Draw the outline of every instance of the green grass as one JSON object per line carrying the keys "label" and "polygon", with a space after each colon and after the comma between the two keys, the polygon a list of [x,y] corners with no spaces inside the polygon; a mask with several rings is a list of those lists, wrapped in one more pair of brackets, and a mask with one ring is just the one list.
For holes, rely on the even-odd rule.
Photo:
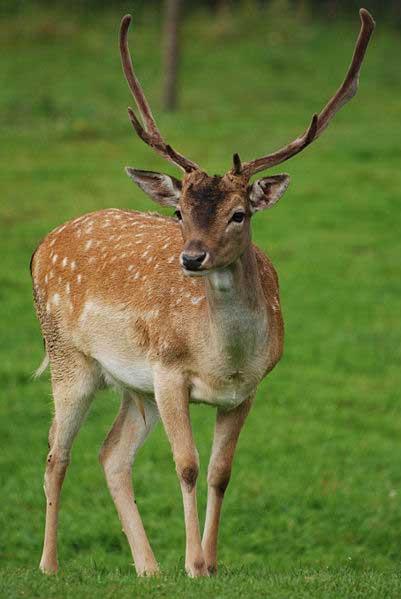
{"label": "green grass", "polygon": [[[4,597],[16,596],[41,597],[62,597],[66,599],[99,596],[106,599],[156,597],[183,598],[201,597],[206,599],[257,597],[284,599],[292,598],[307,599],[314,597],[329,599],[356,598],[399,597],[401,593],[401,574],[397,572],[384,573],[371,570],[357,572],[345,566],[340,569],[296,569],[284,572],[252,568],[224,569],[218,577],[206,579],[189,579],[176,568],[156,579],[139,579],[125,568],[113,570],[97,566],[87,567],[76,563],[65,573],[59,574],[56,578],[46,579],[38,571],[23,569],[15,570],[4,582]],[[12,596],[9,589],[13,589]]]}
{"label": "green grass", "polygon": [[[291,187],[277,209],[254,218],[254,240],[269,253],[279,272],[286,329],[286,353],[281,363],[260,387],[255,405],[242,434],[224,507],[220,541],[221,571],[215,580],[190,581],[183,576],[184,533],[180,494],[167,441],[160,425],[141,451],[135,466],[136,493],[147,531],[165,575],[155,580],[137,580],[130,564],[131,558],[97,461],[97,452],[118,408],[118,399],[110,393],[100,393],[74,447],[72,464],[63,489],[59,544],[61,573],[50,580],[37,573],[44,523],[43,472],[51,410],[50,386],[47,377],[33,383],[30,375],[42,359],[42,343],[32,307],[28,264],[32,251],[47,231],[73,216],[107,206],[151,209],[151,203],[133,187],[123,172],[124,165],[176,173],[134,136],[125,115],[129,98],[120,68],[115,35],[121,11],[79,17],[69,12],[60,14],[35,9],[23,19],[18,14],[0,23],[1,228],[0,249],[1,353],[0,452],[0,581],[3,597],[119,597],[131,596],[204,597],[400,597],[401,515],[400,295],[401,75],[396,58],[401,52],[401,38],[379,24],[362,73],[359,94],[312,147],[282,167],[292,175]],[[159,24],[146,13],[134,29],[131,44],[138,70],[163,132],[171,143],[212,173],[228,170],[234,150],[245,160],[278,147],[299,133],[340,82],[350,58],[358,21],[339,23],[245,12],[223,24],[204,13],[188,19],[185,25],[181,112],[169,115],[160,112]],[[202,521],[205,505],[205,476],[215,412],[207,407],[193,408],[193,423],[201,460],[199,499]]]}

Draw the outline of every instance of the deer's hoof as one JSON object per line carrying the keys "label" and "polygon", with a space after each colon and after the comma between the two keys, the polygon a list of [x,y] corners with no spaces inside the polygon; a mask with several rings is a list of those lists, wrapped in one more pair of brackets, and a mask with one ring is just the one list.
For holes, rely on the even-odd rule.
{"label": "deer's hoof", "polygon": [[53,575],[57,573],[58,569],[58,564],[56,560],[56,562],[52,561],[41,560],[39,567],[40,571],[44,574],[47,575]]}
{"label": "deer's hoof", "polygon": [[186,571],[189,577],[194,577],[207,576],[209,575],[208,568],[207,568],[205,560],[201,559],[203,560],[195,560],[194,562],[186,564]]}

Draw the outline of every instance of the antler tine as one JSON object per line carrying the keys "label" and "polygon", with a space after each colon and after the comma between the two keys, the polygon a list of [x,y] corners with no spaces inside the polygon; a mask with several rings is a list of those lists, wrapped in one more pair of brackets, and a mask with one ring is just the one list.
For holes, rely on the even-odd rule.
{"label": "antler tine", "polygon": [[341,109],[343,105],[353,98],[357,91],[358,87],[360,71],[369,41],[375,27],[375,23],[371,15],[366,9],[362,8],[359,12],[361,21],[361,28],[356,43],[351,63],[343,83],[335,94],[329,101],[319,114],[315,114],[308,129],[300,136],[288,145],[273,153],[252,161],[247,162],[242,165],[242,173],[249,177],[258,172],[277,165],[287,160],[301,151],[317,138],[327,126],[336,113]]}
{"label": "antler tine", "polygon": [[242,166],[240,157],[238,153],[235,153],[233,156],[233,165],[232,172],[237,175],[240,175],[242,171]]}
{"label": "antler tine", "polygon": [[150,133],[159,133],[156,123],[142,88],[135,74],[128,45],[128,32],[132,19],[131,15],[128,14],[123,17],[121,23],[119,41],[122,64],[125,76],[129,87],[132,93],[146,129]]}
{"label": "antler tine", "polygon": [[178,166],[185,172],[190,172],[194,170],[199,170],[199,166],[176,151],[164,141],[157,126],[150,107],[140,84],[135,74],[128,45],[128,30],[132,19],[131,15],[125,15],[122,19],[120,27],[119,44],[121,59],[124,73],[129,87],[131,91],[140,114],[143,125],[139,121],[132,108],[128,108],[128,112],[131,123],[140,138],[158,153],[171,162]]}

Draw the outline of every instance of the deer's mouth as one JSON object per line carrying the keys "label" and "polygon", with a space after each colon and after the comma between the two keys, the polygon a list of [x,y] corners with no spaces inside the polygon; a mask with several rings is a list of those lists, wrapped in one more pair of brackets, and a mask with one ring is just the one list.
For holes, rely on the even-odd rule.
{"label": "deer's mouth", "polygon": [[204,268],[196,270],[190,270],[182,266],[182,270],[184,275],[190,277],[200,277],[205,276],[210,273],[211,269],[207,268]]}

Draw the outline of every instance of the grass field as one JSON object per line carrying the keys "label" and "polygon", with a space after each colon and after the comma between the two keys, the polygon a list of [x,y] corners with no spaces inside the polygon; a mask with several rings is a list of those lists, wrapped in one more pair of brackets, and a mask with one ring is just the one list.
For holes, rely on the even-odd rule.
{"label": "grass field", "polygon": [[[95,16],[37,10],[23,18],[17,14],[0,23],[1,225],[0,250],[1,351],[0,456],[0,594],[5,597],[155,597],[400,597],[401,591],[401,441],[400,303],[401,73],[396,58],[401,53],[401,37],[379,24],[363,70],[359,94],[317,143],[282,168],[293,176],[291,187],[277,209],[254,218],[254,239],[271,257],[279,272],[286,329],[286,351],[282,362],[262,385],[241,437],[224,509],[220,541],[220,571],[216,579],[192,581],[183,576],[184,532],[180,493],[168,444],[160,425],[140,453],[135,469],[137,499],[150,539],[165,574],[156,580],[138,580],[97,460],[98,449],[118,409],[118,399],[111,393],[100,393],[74,447],[72,464],[64,486],[59,533],[60,574],[51,580],[37,573],[44,523],[43,473],[51,408],[49,377],[33,382],[30,375],[42,360],[42,341],[32,308],[29,257],[43,235],[68,218],[103,207],[151,208],[150,202],[127,180],[123,165],[173,172],[132,134],[125,112],[130,101],[120,68],[116,40],[120,9]],[[140,75],[168,141],[213,173],[227,171],[234,150],[245,160],[279,147],[299,133],[340,83],[350,58],[359,21],[320,23],[304,15],[243,13],[226,22],[218,22],[206,13],[189,18],[185,24],[181,112],[169,116],[160,112],[159,22],[149,14],[142,16],[130,41]],[[202,406],[191,410],[200,456],[199,504],[202,515],[205,507],[205,476],[214,419],[214,410]]]}

